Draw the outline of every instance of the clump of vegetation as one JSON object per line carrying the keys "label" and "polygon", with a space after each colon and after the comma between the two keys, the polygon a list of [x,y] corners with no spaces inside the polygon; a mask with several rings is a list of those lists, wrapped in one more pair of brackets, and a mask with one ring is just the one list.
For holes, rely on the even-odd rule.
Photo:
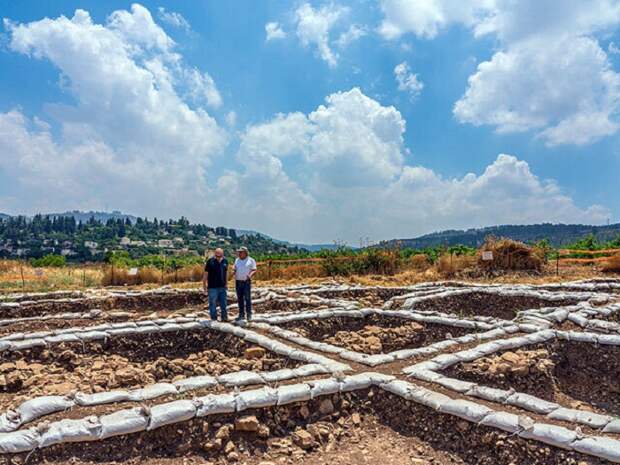
{"label": "clump of vegetation", "polygon": [[610,257],[604,261],[601,267],[601,272],[614,273],[620,273],[620,255],[615,255]]}
{"label": "clump of vegetation", "polygon": [[52,254],[48,254],[38,259],[31,259],[31,265],[38,268],[41,267],[63,267],[67,265],[66,259],[64,256]]}
{"label": "clump of vegetation", "polygon": [[462,254],[458,255],[453,253],[443,253],[438,259],[436,263],[436,269],[440,275],[446,278],[450,278],[454,277],[459,273],[471,268],[475,266],[476,262],[476,257],[469,254]]}
{"label": "clump of vegetation", "polygon": [[[521,242],[503,238],[497,238],[490,236],[478,252],[477,264],[479,269],[486,272],[524,271],[534,272],[538,272],[542,271],[545,260],[545,250],[541,248],[529,246]],[[486,261],[484,252],[492,252],[492,259]]]}

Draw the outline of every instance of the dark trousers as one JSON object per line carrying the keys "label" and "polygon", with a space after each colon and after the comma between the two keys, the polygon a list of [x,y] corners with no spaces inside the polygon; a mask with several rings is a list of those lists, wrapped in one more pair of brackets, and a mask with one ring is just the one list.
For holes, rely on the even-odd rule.
{"label": "dark trousers", "polygon": [[251,292],[251,281],[249,280],[244,281],[236,280],[236,293],[238,301],[239,314],[239,318],[246,318],[251,319],[252,315]]}

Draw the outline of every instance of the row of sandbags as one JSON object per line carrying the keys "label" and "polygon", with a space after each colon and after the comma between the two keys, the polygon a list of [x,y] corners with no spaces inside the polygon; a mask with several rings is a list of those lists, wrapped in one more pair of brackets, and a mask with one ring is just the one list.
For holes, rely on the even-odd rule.
{"label": "row of sandbags", "polygon": [[0,452],[9,454],[29,451],[61,443],[95,441],[117,436],[152,430],[160,427],[210,415],[240,412],[249,409],[263,408],[307,401],[321,396],[364,389],[375,386],[412,402],[420,404],[444,414],[451,415],[473,423],[502,430],[526,439],[620,463],[620,441],[605,437],[587,436],[560,426],[537,422],[530,418],[493,409],[467,400],[455,399],[419,386],[378,373],[363,373],[352,376],[317,380],[275,388],[265,387],[261,389],[218,395],[210,395],[189,400],[178,400],[153,406],[121,410],[105,416],[93,416],[76,420],[67,419],[11,433],[0,433]]}
{"label": "row of sandbags", "polygon": [[173,396],[193,391],[212,388],[218,385],[230,387],[240,387],[252,385],[262,385],[322,374],[328,374],[329,370],[321,364],[307,364],[291,369],[287,368],[269,372],[253,372],[245,370],[221,375],[216,377],[207,375],[190,377],[170,383],[159,383],[136,389],[105,391],[91,394],[79,392],[63,396],[40,396],[23,402],[15,409],[0,414],[0,432],[11,432],[39,418],[76,407],[86,407],[123,402],[141,402],[165,396]]}
{"label": "row of sandbags", "polygon": [[547,416],[550,419],[582,424],[611,433],[620,433],[620,419],[606,415],[566,408],[556,403],[547,401],[525,393],[518,392],[513,389],[508,390],[492,388],[475,383],[448,377],[441,374],[442,371],[458,363],[469,362],[507,350],[512,350],[549,341],[557,338],[562,340],[585,342],[596,344],[620,346],[620,336],[603,335],[594,333],[571,332],[544,330],[523,336],[488,342],[473,348],[449,354],[443,354],[426,361],[404,368],[403,373],[420,380],[435,383],[462,394],[516,407]]}
{"label": "row of sandbags", "polygon": [[[374,366],[423,355],[430,355],[454,346],[501,337],[522,330],[518,326],[507,324],[495,325],[486,323],[443,316],[431,316],[405,311],[384,311],[373,309],[350,310],[338,309],[332,309],[320,311],[295,313],[279,316],[265,316],[260,320],[271,324],[257,322],[255,326],[269,331],[274,335],[311,349],[328,353],[335,354],[344,359],[370,366]],[[363,318],[372,315],[389,316],[412,320],[420,323],[435,324],[463,328],[468,328],[474,331],[485,331],[454,338],[449,336],[444,340],[420,348],[406,349],[385,353],[371,355],[348,350],[331,344],[311,340],[294,331],[285,329],[272,325],[295,321],[303,321],[320,318],[344,317]],[[531,330],[538,328],[527,328]]]}

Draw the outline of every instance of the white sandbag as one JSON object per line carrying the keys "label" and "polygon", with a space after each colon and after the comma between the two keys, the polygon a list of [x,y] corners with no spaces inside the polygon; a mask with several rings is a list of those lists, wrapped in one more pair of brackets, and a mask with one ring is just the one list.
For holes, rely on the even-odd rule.
{"label": "white sandbag", "polygon": [[491,412],[487,415],[480,421],[480,425],[488,426],[493,428],[497,428],[508,432],[513,434],[518,432],[521,429],[519,425],[519,419],[518,415],[506,412],[498,411],[494,411],[496,412]]}
{"label": "white sandbag", "polygon": [[373,367],[379,365],[388,363],[392,362],[397,358],[391,354],[375,354],[367,357],[365,361],[365,365],[366,364]]}
{"label": "white sandbag", "polygon": [[257,373],[251,371],[245,370],[236,372],[230,373],[218,376],[217,379],[219,383],[229,386],[241,386],[257,384],[264,384],[265,380]]}
{"label": "white sandbag", "polygon": [[392,375],[388,375],[381,373],[373,372],[369,372],[371,373],[367,373],[370,378],[373,385],[377,385],[378,386],[389,382],[396,379],[396,377]]}
{"label": "white sandbag", "polygon": [[266,386],[265,388],[247,391],[243,391],[238,394],[236,398],[237,411],[242,411],[247,409],[268,407],[276,405],[278,400],[278,390]]}
{"label": "white sandbag", "polygon": [[507,398],[512,394],[512,392],[480,385],[474,384],[469,391],[466,392],[467,395],[499,403],[504,403]]}
{"label": "white sandbag", "polygon": [[301,402],[305,401],[310,400],[311,396],[310,386],[307,384],[296,384],[290,385],[282,386],[278,388],[278,401],[277,405],[284,405],[296,402]]}
{"label": "white sandbag", "polygon": [[236,400],[234,394],[228,394],[216,395],[210,394],[206,396],[198,398],[198,399],[202,404],[197,410],[196,416],[201,417],[208,415],[236,412]]}
{"label": "white sandbag", "polygon": [[464,393],[470,390],[475,384],[475,383],[447,377],[443,377],[435,381],[435,382],[446,388],[460,393]]}
{"label": "white sandbag", "polygon": [[44,339],[48,344],[67,343],[74,342],[78,342],[82,340],[76,335],[74,334],[61,334],[45,337]]}
{"label": "white sandbag", "polygon": [[107,333],[111,336],[132,336],[137,333],[136,332],[136,328],[126,327],[124,328],[115,328],[107,330]]}
{"label": "white sandbag", "polygon": [[110,391],[91,394],[88,394],[80,392],[76,393],[74,398],[77,405],[84,406],[89,406],[120,402],[124,402],[130,400],[129,392],[124,390],[116,390],[114,391]]}
{"label": "white sandbag", "polygon": [[13,341],[11,346],[11,350],[16,351],[28,350],[34,348],[39,347],[43,347],[48,346],[44,339],[27,339],[22,341]]}
{"label": "white sandbag", "polygon": [[133,390],[129,392],[129,399],[133,401],[141,401],[153,399],[161,396],[177,394],[177,390],[175,386],[169,383],[158,383],[139,389]]}
{"label": "white sandbag", "polygon": [[615,419],[610,422],[606,425],[602,431],[606,433],[620,433],[620,419]]}
{"label": "white sandbag", "polygon": [[83,332],[77,333],[77,336],[83,341],[92,341],[105,339],[109,336],[107,332],[101,331],[85,331]]}
{"label": "white sandbag", "polygon": [[548,414],[560,407],[558,404],[544,400],[528,394],[517,392],[506,399],[507,404],[523,408],[530,411],[542,414]]}
{"label": "white sandbag", "polygon": [[373,384],[370,376],[366,373],[359,374],[345,377],[344,379],[340,381],[340,391],[345,392],[369,388]]}
{"label": "white sandbag", "polygon": [[613,420],[612,416],[603,415],[591,412],[561,407],[546,415],[550,419],[565,421],[584,424],[598,429],[602,428]]}
{"label": "white sandbag", "polygon": [[328,369],[322,365],[318,363],[312,363],[310,364],[306,364],[296,368],[292,370],[295,377],[301,377],[310,376],[318,374],[324,374],[329,373]]}
{"label": "white sandbag", "polygon": [[575,432],[559,426],[547,424],[543,424],[535,423],[532,428],[524,430],[518,433],[519,436],[525,439],[531,439],[542,442],[557,447],[570,450],[573,442],[577,439],[577,435]]}
{"label": "white sandbag", "polygon": [[18,412],[12,410],[8,410],[0,416],[0,433],[15,431],[22,424],[21,419]]}
{"label": "white sandbag", "polygon": [[47,447],[56,444],[72,442],[82,442],[99,440],[102,428],[100,421],[96,416],[90,416],[83,419],[64,419],[50,424],[49,429],[41,435],[40,447]]}
{"label": "white sandbag", "polygon": [[441,404],[438,411],[442,413],[447,413],[472,422],[478,423],[487,415],[493,411],[486,406],[462,399],[454,399]]}
{"label": "white sandbag", "polygon": [[188,420],[196,416],[197,409],[197,405],[196,401],[188,400],[179,400],[153,406],[150,410],[150,421],[147,430],[152,430],[167,425]]}
{"label": "white sandbag", "polygon": [[209,388],[217,385],[218,381],[214,377],[207,375],[203,375],[188,378],[176,381],[172,383],[177,389],[180,393],[202,389]]}
{"label": "white sandbag", "polygon": [[146,430],[149,422],[149,419],[142,408],[133,408],[118,411],[108,415],[101,416],[99,420],[101,424],[101,432],[100,437],[102,440],[110,437],[129,434]]}
{"label": "white sandbag", "polygon": [[339,392],[340,388],[340,384],[338,380],[334,378],[327,378],[329,379],[313,380],[307,382],[310,387],[311,397],[313,399],[320,396],[334,394]]}
{"label": "white sandbag", "polygon": [[33,420],[49,414],[66,410],[75,406],[73,401],[63,396],[42,396],[24,402],[16,409],[21,419],[22,424],[28,423]]}
{"label": "white sandbag", "polygon": [[452,399],[447,396],[437,392],[431,391],[426,389],[410,390],[409,395],[412,400],[435,410],[439,410],[442,405],[452,400]]}
{"label": "white sandbag", "polygon": [[579,452],[598,457],[617,463],[620,463],[620,441],[605,437],[588,437],[575,441],[572,445],[573,449]]}
{"label": "white sandbag", "polygon": [[293,369],[284,368],[286,369],[282,369],[270,372],[261,372],[260,376],[264,379],[265,383],[271,383],[290,379],[294,378],[298,376]]}
{"label": "white sandbag", "polygon": [[602,335],[598,336],[598,343],[604,345],[620,345],[620,335]]}
{"label": "white sandbag", "polygon": [[409,400],[411,391],[415,390],[415,386],[410,383],[400,380],[396,379],[383,384],[382,383],[380,387],[386,391],[404,398]]}
{"label": "white sandbag", "polygon": [[41,439],[40,435],[35,428],[29,428],[31,429],[22,430],[4,434],[0,434],[0,453],[9,454],[31,451],[39,447]]}

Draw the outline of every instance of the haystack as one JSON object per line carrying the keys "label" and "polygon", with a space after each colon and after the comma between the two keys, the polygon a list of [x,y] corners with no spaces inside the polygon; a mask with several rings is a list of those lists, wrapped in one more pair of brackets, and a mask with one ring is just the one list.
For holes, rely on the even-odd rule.
{"label": "haystack", "polygon": [[544,252],[536,248],[527,245],[521,242],[506,238],[487,237],[485,244],[479,250],[477,256],[477,264],[480,269],[486,272],[524,271],[537,272],[542,271],[544,260]]}

